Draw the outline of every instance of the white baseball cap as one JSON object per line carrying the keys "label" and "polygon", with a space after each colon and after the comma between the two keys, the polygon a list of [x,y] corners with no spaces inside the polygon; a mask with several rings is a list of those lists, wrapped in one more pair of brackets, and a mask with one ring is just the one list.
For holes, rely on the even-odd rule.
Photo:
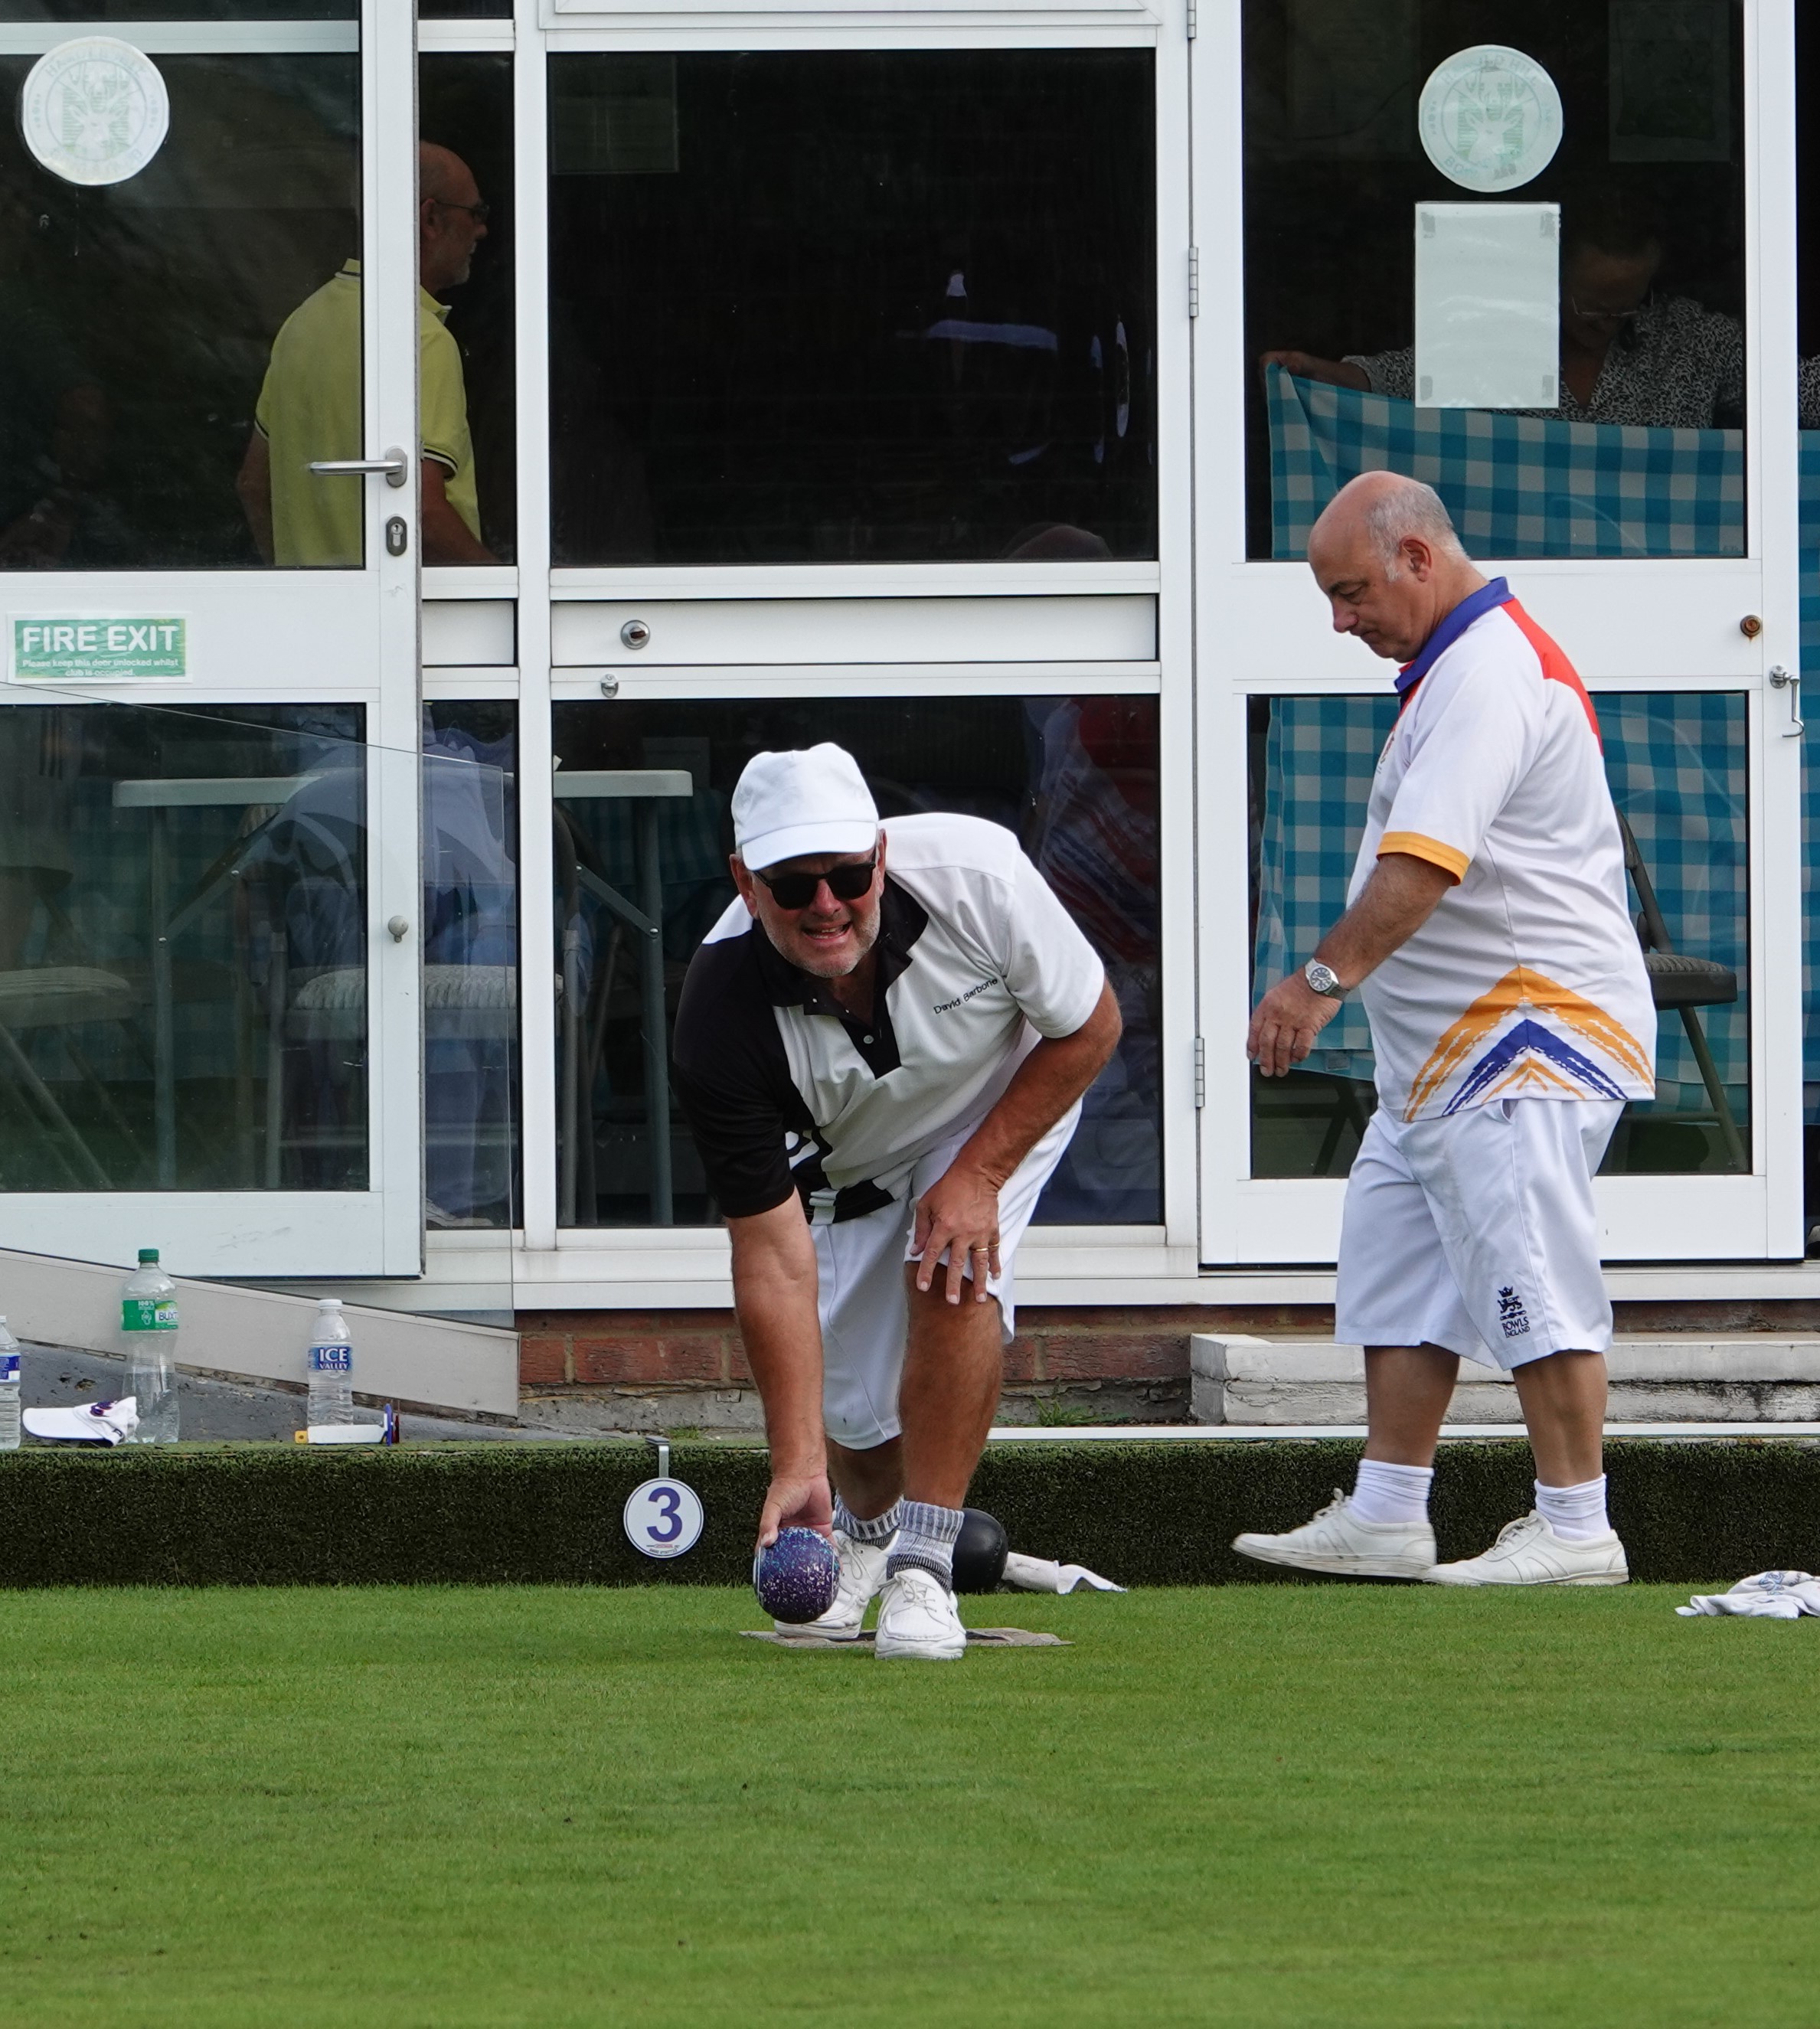
{"label": "white baseball cap", "polygon": [[66,1408],[28,1408],[23,1411],[22,1423],[26,1432],[39,1438],[97,1441],[113,1445],[120,1443],[136,1429],[139,1421],[135,1397]]}
{"label": "white baseball cap", "polygon": [[758,753],[747,765],[735,789],[732,805],[736,850],[747,867],[760,870],[803,855],[865,851],[875,844],[880,822],[876,804],[853,756],[834,743],[824,743],[806,750]]}

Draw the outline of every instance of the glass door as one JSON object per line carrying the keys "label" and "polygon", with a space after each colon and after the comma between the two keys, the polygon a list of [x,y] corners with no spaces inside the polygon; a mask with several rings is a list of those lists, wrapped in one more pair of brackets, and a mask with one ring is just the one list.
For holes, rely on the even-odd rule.
{"label": "glass door", "polygon": [[439,322],[418,280],[432,238],[458,239],[461,207],[432,221],[417,206],[410,13],[376,0],[222,0],[187,17],[183,0],[0,0],[0,69],[17,128],[0,167],[0,343],[9,394],[0,424],[0,587],[6,663],[0,692],[0,1189],[9,1246],[115,1261],[150,1243],[179,1273],[285,1275],[416,1273],[421,1258],[417,591],[420,517],[459,506],[459,470],[419,460],[417,373]]}
{"label": "glass door", "polygon": [[1218,278],[1197,337],[1202,1012],[1207,1099],[1201,1123],[1203,1260],[1330,1263],[1345,1173],[1375,1100],[1369,1029],[1350,1006],[1301,1071],[1268,1083],[1249,1072],[1241,1044],[1255,994],[1305,958],[1342,907],[1372,771],[1393,714],[1392,668],[1333,632],[1302,558],[1309,526],[1339,486],[1359,470],[1394,469],[1435,486],[1481,569],[1500,575],[1576,664],[1599,709],[1613,795],[1633,836],[1632,900],[1646,949],[1702,963],[1692,989],[1659,961],[1657,1096],[1628,1109],[1599,1183],[1610,1259],[1761,1258],[1800,1254],[1799,742],[1789,672],[1797,667],[1792,8],[1706,0],[1671,6],[1244,0],[1196,44],[1197,206],[1203,272]]}
{"label": "glass door", "polygon": [[1101,950],[1125,1015],[1125,1037],[1038,1215],[1036,1276],[1158,1272],[1171,1244],[1192,1265],[1192,1143],[1165,1126],[1187,1111],[1192,969],[1164,959],[1192,941],[1186,440],[1163,421],[1187,413],[1186,24],[1179,7],[1086,17],[1061,5],[1006,20],[943,11],[907,36],[851,9],[754,17],[750,28],[628,29],[597,9],[559,9],[542,72],[543,184],[547,269],[541,342],[550,426],[547,489],[522,495],[521,561],[549,557],[547,633],[527,596],[521,634],[525,890],[553,896],[552,1006],[525,1030],[525,1231],[534,1273],[577,1283],[611,1263],[648,1293],[721,1287],[725,1241],[701,1163],[667,1086],[668,1033],[688,959],[729,901],[730,792],[754,751],[836,739],[859,758],[889,829],[924,811],[963,811],[1011,829]]}

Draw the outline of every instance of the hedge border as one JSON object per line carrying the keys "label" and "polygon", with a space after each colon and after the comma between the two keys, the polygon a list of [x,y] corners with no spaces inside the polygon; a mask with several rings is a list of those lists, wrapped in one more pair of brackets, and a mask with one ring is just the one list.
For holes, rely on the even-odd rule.
{"label": "hedge border", "polygon": [[[676,1443],[671,1470],[701,1493],[708,1517],[701,1543],[683,1560],[659,1564],[634,1552],[621,1529],[625,1500],[654,1470],[646,1445],[496,1444],[313,1452],[294,1446],[244,1445],[105,1452],[28,1448],[0,1457],[0,1582],[6,1585],[551,1584],[739,1583],[746,1582],[767,1463],[762,1449]],[[1010,1445],[988,1450],[969,1497],[999,1516],[1019,1550],[1081,1562],[1128,1586],[1256,1582],[1273,1575],[1230,1551],[1239,1530],[1293,1526],[1351,1479],[1356,1441]],[[1696,1585],[1775,1567],[1820,1567],[1820,1445],[1772,1438],[1726,1441],[1618,1441],[1608,1448],[1612,1510],[1636,1578]],[[1518,1442],[1455,1443],[1443,1450],[1433,1514],[1443,1558],[1472,1554],[1533,1503],[1528,1448]]]}

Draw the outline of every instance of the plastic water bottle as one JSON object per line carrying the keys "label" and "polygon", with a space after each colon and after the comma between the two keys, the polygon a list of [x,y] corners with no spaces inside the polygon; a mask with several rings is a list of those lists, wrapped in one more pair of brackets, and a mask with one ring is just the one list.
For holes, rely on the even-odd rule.
{"label": "plastic water bottle", "polygon": [[321,1299],[308,1355],[308,1424],[312,1427],[357,1422],[353,1400],[351,1346],[347,1326],[342,1315],[338,1298]]}
{"label": "plastic water bottle", "polygon": [[21,1437],[20,1362],[19,1345],[7,1327],[6,1318],[0,1315],[0,1452],[19,1448]]}
{"label": "plastic water bottle", "polygon": [[140,1248],[138,1269],[127,1278],[122,1287],[122,1329],[129,1370],[126,1393],[135,1397],[139,1420],[135,1431],[124,1441],[139,1444],[175,1443],[179,1437],[180,1412],[176,1366],[180,1319],[174,1282],[160,1267],[158,1249]]}

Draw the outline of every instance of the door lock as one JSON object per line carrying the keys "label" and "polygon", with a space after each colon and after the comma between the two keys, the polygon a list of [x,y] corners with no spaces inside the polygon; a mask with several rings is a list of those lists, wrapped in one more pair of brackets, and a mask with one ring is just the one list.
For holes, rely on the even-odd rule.
{"label": "door lock", "polygon": [[406,552],[408,543],[408,525],[403,517],[394,515],[386,521],[384,533],[385,547],[388,554],[394,558],[402,557]]}
{"label": "door lock", "polygon": [[639,618],[632,618],[625,621],[620,630],[620,637],[625,648],[634,651],[642,650],[647,645],[651,637],[651,631],[647,622]]}

